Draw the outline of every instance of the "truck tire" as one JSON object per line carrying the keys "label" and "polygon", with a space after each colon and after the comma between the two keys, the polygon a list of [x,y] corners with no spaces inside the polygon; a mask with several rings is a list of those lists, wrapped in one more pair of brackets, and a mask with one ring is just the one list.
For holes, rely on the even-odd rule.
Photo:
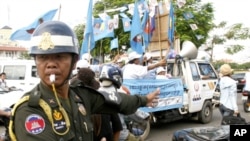
{"label": "truck tire", "polygon": [[200,122],[205,124],[210,122],[212,119],[213,114],[213,110],[211,101],[205,101],[202,108],[200,112],[198,112],[198,119]]}

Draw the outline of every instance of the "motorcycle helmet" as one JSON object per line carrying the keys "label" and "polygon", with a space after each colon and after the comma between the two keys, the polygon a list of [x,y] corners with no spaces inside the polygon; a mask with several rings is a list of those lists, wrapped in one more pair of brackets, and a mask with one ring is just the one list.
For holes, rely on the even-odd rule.
{"label": "motorcycle helmet", "polygon": [[104,65],[100,74],[99,81],[102,82],[103,80],[107,80],[112,81],[112,82],[117,88],[121,88],[120,87],[122,84],[122,72],[117,66],[111,65]]}
{"label": "motorcycle helmet", "polygon": [[44,22],[37,27],[33,33],[31,39],[31,45],[29,53],[32,57],[33,56],[37,54],[45,54],[64,53],[70,53],[74,54],[78,56],[79,52],[79,46],[78,41],[73,31],[69,26],[62,22],[58,21],[46,21],[48,22]]}

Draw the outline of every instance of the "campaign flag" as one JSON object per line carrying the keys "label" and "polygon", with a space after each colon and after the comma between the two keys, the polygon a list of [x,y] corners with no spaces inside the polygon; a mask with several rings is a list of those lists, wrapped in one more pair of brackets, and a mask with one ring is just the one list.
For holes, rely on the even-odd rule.
{"label": "campaign flag", "polygon": [[84,35],[84,39],[82,43],[80,54],[81,57],[83,55],[81,54],[88,53],[95,47],[94,35],[93,31],[92,18],[92,10],[93,0],[89,0],[89,3],[87,15],[87,22],[85,28]]}
{"label": "campaign flag", "polygon": [[113,16],[114,24],[114,29],[118,29],[119,27],[119,15],[117,14]]}
{"label": "campaign flag", "polygon": [[95,18],[94,21],[94,41],[97,41],[107,37],[114,37],[114,24],[115,24],[113,19],[110,19],[110,17],[107,17],[107,19]]}
{"label": "campaign flag", "polygon": [[12,34],[11,33],[10,40],[14,41],[15,40],[23,40],[25,41],[30,40],[32,34],[37,27],[38,26],[42,23],[46,21],[51,21],[54,17],[58,9],[55,9],[51,10],[40,16],[32,23],[29,26],[25,27],[22,28],[17,30]]}
{"label": "campaign flag", "polygon": [[203,37],[205,36],[199,35],[195,35],[198,40],[205,38]]}
{"label": "campaign flag", "polygon": [[123,18],[130,18],[124,13],[120,13],[119,15]]}
{"label": "campaign flag", "polygon": [[192,13],[190,12],[185,12],[183,15],[186,20],[192,19],[194,17]]}
{"label": "campaign flag", "polygon": [[138,9],[138,4],[136,1],[134,8],[133,16],[132,21],[131,29],[132,29],[130,33],[130,44],[132,49],[138,53],[141,54],[143,53],[142,42],[142,35],[143,31],[142,29],[140,17]]}
{"label": "campaign flag", "polygon": [[128,9],[126,6],[122,6],[124,7],[120,7],[119,11],[120,9],[120,12],[123,12]]}
{"label": "campaign flag", "polygon": [[190,26],[193,31],[198,29],[197,25],[195,24],[190,24]]}
{"label": "campaign flag", "polygon": [[131,30],[131,19],[127,18],[124,18],[122,19],[124,32],[127,32]]}
{"label": "campaign flag", "polygon": [[144,12],[144,13],[142,21],[142,28],[144,29],[143,32],[143,44],[145,48],[147,48],[149,44],[150,38],[151,38],[149,30],[149,12],[145,11]]}
{"label": "campaign flag", "polygon": [[179,8],[183,7],[186,3],[186,0],[177,0],[177,4]]}
{"label": "campaign flag", "polygon": [[118,38],[113,38],[115,39],[111,40],[111,50],[117,48],[118,48]]}
{"label": "campaign flag", "polygon": [[[151,36],[152,36],[156,26],[155,21],[155,19],[157,8],[153,8],[154,12],[151,12],[149,13],[150,17],[150,22],[149,20],[150,24],[150,32]],[[153,13],[155,14],[152,14]]]}
{"label": "campaign flag", "polygon": [[169,19],[168,24],[168,40],[170,43],[170,47],[173,48],[174,38],[175,32],[175,28],[174,23],[175,25],[174,12],[174,8],[172,3],[170,3]]}

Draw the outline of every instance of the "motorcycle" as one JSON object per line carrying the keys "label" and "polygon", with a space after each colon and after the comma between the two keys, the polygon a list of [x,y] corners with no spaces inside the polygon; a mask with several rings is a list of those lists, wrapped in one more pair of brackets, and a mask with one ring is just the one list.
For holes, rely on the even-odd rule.
{"label": "motorcycle", "polygon": [[250,91],[244,90],[243,90],[242,94],[243,108],[245,112],[250,112]]}
{"label": "motorcycle", "polygon": [[245,75],[245,78],[246,82],[242,92],[242,96],[243,108],[245,112],[250,112],[250,74],[248,71]]}
{"label": "motorcycle", "polygon": [[151,118],[150,114],[139,109],[135,112],[135,113],[131,115],[125,116],[125,121],[130,132],[131,133],[140,139],[140,141],[144,141],[147,137],[149,135],[150,129],[150,116]]}

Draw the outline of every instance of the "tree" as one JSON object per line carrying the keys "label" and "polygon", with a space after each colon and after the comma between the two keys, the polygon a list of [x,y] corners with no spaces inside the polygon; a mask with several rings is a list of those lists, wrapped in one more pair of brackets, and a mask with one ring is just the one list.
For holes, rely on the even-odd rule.
{"label": "tree", "polygon": [[[186,4],[182,8],[178,8],[176,3],[175,2],[177,1],[173,1],[175,8],[175,12],[174,12],[176,17],[175,26],[175,36],[179,37],[181,40],[181,42],[185,40],[189,40],[193,42],[198,47],[205,42],[208,36],[208,32],[213,28],[212,18],[213,20],[213,9],[211,3],[203,4],[199,1],[195,0],[186,0]],[[134,3],[134,0],[122,0],[118,1],[108,0],[100,0],[95,3],[94,10],[93,9],[94,13],[93,12],[94,17],[98,17],[98,15],[106,10],[124,6],[128,6],[128,4],[133,3]],[[91,54],[95,55],[106,54],[111,54],[111,56],[117,53],[117,50],[113,51],[110,50],[110,43],[111,39],[110,38],[106,38],[96,42],[96,46],[91,53]],[[119,45],[126,45],[128,48],[130,45],[129,41],[130,33],[131,32],[125,32],[124,33],[122,24],[119,24],[119,28],[114,31],[115,33],[115,37],[118,37],[119,41]],[[187,20],[185,20],[183,15],[185,12],[189,12],[193,13],[194,17],[194,18]],[[78,38],[81,44],[83,38],[82,33],[80,31],[76,31],[77,34],[81,33],[81,35],[78,35]],[[196,24],[198,27],[198,29],[193,31],[190,27],[190,24]],[[79,30],[83,31],[83,28],[84,26],[80,25],[75,28],[75,30]],[[115,12],[112,12],[108,13],[111,17],[115,14],[119,14],[119,11]],[[119,23],[122,23],[121,19],[119,19]],[[130,15],[128,13],[128,15],[132,19]],[[200,37],[197,39],[198,35]]]}
{"label": "tree", "polygon": [[[213,17],[213,13],[214,11],[211,3],[208,3],[204,4],[200,2],[202,1],[193,0],[187,0],[185,5],[179,9],[176,3],[174,3],[175,7],[176,24],[176,31],[175,36],[179,37],[181,41],[182,42],[186,40],[192,41],[195,44],[197,48],[199,47],[205,42],[208,37],[208,33],[213,27],[213,22],[212,24]],[[192,13],[193,17],[194,18],[186,19],[183,15],[187,12],[188,12]],[[197,25],[197,29],[196,30],[192,30],[190,26],[191,24],[195,24]]]}
{"label": "tree", "polygon": [[245,40],[249,38],[250,37],[249,28],[245,27],[243,27],[242,23],[237,23],[227,27],[227,24],[224,20],[217,25],[214,25],[213,29],[210,34],[211,34],[206,44],[207,48],[204,50],[207,51],[209,53],[211,60],[209,61],[213,61],[213,54],[215,45],[219,45],[224,44],[225,52],[232,55],[244,49],[244,46],[238,42],[233,42],[230,44],[226,45],[227,42],[230,41],[235,40],[233,41]]}

